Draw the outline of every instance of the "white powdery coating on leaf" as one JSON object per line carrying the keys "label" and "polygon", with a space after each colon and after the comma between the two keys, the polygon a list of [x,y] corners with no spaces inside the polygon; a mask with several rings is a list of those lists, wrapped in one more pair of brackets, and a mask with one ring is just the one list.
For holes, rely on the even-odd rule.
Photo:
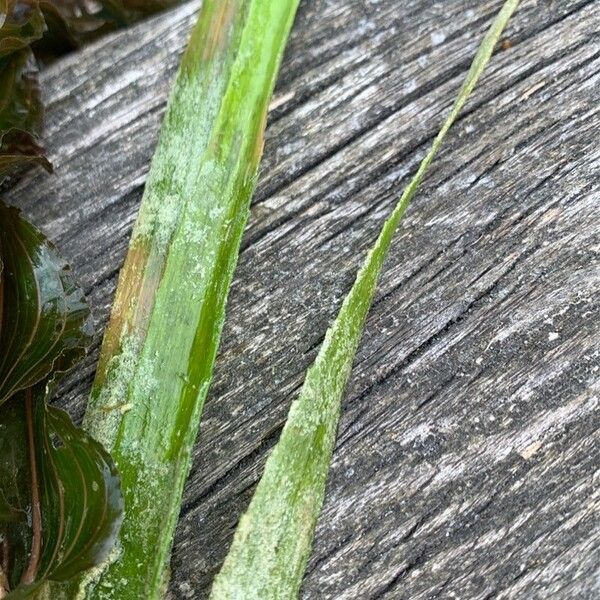
{"label": "white powdery coating on leaf", "polygon": [[154,239],[158,249],[161,254],[165,252],[176,227],[182,207],[183,202],[177,195],[170,193],[161,195],[151,188],[146,199],[146,203],[141,211],[132,236],[132,242],[144,239]]}
{"label": "white powdery coating on leaf", "polygon": [[[121,548],[117,542],[104,562],[99,565],[88,570],[82,577],[79,583],[79,589],[74,600],[86,600],[88,588],[89,588],[99,581],[102,575],[109,566],[118,560],[121,554]],[[108,600],[109,595],[103,596]]]}
{"label": "white powdery coating on leaf", "polygon": [[85,421],[86,430],[92,430],[95,439],[108,449],[113,448],[123,413],[122,409],[128,405],[129,387],[134,378],[139,360],[139,355],[142,344],[140,338],[134,335],[124,335],[121,339],[121,351],[110,360],[107,367],[105,381],[97,397],[87,410]]}

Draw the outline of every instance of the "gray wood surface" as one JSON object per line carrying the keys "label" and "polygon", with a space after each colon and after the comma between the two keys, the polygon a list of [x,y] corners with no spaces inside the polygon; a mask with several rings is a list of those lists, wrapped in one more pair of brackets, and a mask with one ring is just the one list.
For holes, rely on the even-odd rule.
{"label": "gray wood surface", "polygon": [[[302,596],[317,599],[384,598],[600,598],[599,440],[600,344],[600,174],[600,0],[525,0],[474,96],[406,216],[386,267],[347,395],[327,495]],[[483,33],[502,1],[303,0],[272,104],[260,180],[232,291],[215,380],[205,412],[175,543],[169,596],[173,599],[204,598],[309,363],[380,224],[436,132]],[[100,339],[142,191],[171,80],[199,4],[194,2],[104,39],[51,65],[41,75],[48,105],[46,138],[57,173],[30,172],[6,194],[52,237],[80,275],[91,298],[99,330],[98,341],[83,370],[69,379],[58,401],[80,418],[91,382]]]}

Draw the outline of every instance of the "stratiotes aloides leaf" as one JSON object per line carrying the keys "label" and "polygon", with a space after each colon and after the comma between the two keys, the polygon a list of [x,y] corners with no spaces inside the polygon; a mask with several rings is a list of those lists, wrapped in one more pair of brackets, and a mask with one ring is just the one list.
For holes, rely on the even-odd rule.
{"label": "stratiotes aloides leaf", "polygon": [[45,580],[65,581],[105,559],[117,535],[123,510],[119,479],[111,458],[99,444],[75,425],[64,411],[48,406],[47,402],[59,375],[73,366],[83,355],[91,340],[91,318],[83,295],[66,263],[42,234],[22,218],[16,210],[0,203],[0,598],[30,598]]}
{"label": "stratiotes aloides leaf", "polygon": [[308,371],[299,396],[293,403],[279,441],[268,460],[264,472],[247,511],[240,521],[229,553],[212,589],[211,600],[229,600],[235,598],[247,600],[287,600],[297,597],[310,551],[316,522],[322,505],[329,466],[334,446],[341,402],[384,260],[400,220],[446,135],[467,100],[490,57],[500,35],[518,4],[518,0],[507,0],[485,36],[448,117],[415,175],[402,195],[366,259],[332,326],[327,332],[315,362]]}
{"label": "stratiotes aloides leaf", "polygon": [[125,264],[122,270],[84,423],[87,429],[109,449],[119,468],[127,510],[119,538],[120,554],[118,560],[108,563],[101,575],[81,581],[81,597],[92,599],[109,597],[120,600],[156,600],[164,596],[171,545],[200,418],[211,378],[225,315],[225,306],[256,181],[268,108],[276,76],[299,0],[204,0],[173,88]]}

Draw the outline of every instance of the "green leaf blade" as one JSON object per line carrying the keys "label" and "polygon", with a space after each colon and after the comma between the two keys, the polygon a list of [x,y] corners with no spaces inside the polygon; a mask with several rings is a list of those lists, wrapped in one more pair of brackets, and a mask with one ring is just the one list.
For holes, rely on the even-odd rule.
{"label": "green leaf blade", "polygon": [[518,0],[507,0],[484,37],[450,113],[415,175],[402,195],[358,273],[356,280],[326,336],[315,361],[309,370],[299,396],[293,403],[280,438],[266,464],[264,472],[246,513],[242,516],[229,552],[212,588],[211,600],[242,598],[246,600],[279,600],[297,598],[309,555],[316,523],[323,501],[328,471],[335,442],[342,398],[362,334],[363,326],[370,308],[384,260],[400,221],[448,131],[458,116],[490,58],[498,38],[518,5]]}
{"label": "green leaf blade", "polygon": [[111,450],[122,476],[127,510],[120,539],[121,555],[96,581],[82,584],[89,599],[110,589],[115,599],[160,598],[164,591],[166,567],[198,425],[211,377],[225,314],[225,305],[255,184],[269,99],[298,0],[205,0],[175,82],[127,258],[120,279],[109,326],[106,332],[97,375],[85,420],[86,427]]}

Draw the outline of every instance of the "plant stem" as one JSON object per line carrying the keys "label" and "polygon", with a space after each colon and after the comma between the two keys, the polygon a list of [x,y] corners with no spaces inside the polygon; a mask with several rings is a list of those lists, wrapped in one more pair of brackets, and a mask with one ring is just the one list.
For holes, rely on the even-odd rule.
{"label": "plant stem", "polygon": [[281,58],[299,0],[205,0],[174,85],[125,264],[121,273],[111,318],[104,339],[98,370],[84,424],[88,431],[110,451],[121,473],[126,512],[118,543],[118,560],[104,566],[103,572],[80,583],[80,596],[124,600],[153,599],[161,597],[165,589],[170,548],[203,404],[208,390],[224,318],[225,305],[256,180],[269,101]]}
{"label": "plant stem", "polygon": [[235,598],[247,600],[285,600],[297,598],[309,555],[316,523],[323,501],[327,476],[334,446],[342,398],[384,261],[400,221],[447,133],[464,105],[483,71],[504,28],[518,4],[518,0],[507,0],[483,40],[450,113],[413,178],[403,193],[359,271],[356,279],[307,374],[298,399],[294,401],[280,438],[266,464],[264,472],[247,511],[240,521],[229,553],[212,589],[211,600],[229,600]]}

